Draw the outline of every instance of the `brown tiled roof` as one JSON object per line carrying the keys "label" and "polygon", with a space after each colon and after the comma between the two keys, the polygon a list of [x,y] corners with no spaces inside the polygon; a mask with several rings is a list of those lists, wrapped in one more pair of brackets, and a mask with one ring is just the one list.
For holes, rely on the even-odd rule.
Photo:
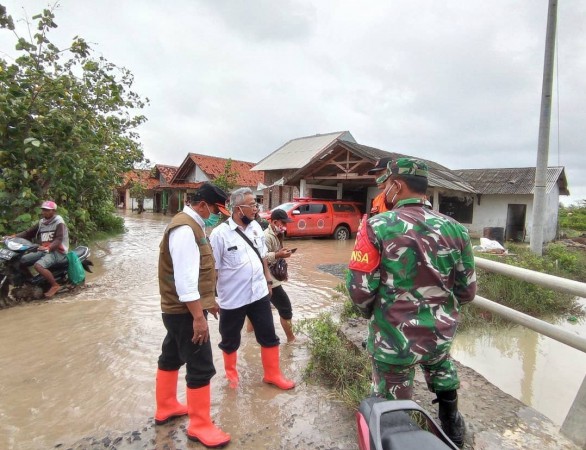
{"label": "brown tiled roof", "polygon": [[137,182],[146,183],[146,189],[151,190],[159,185],[159,180],[150,176],[152,172],[150,169],[134,169],[125,173],[123,179],[123,186],[128,188],[131,182]]}
{"label": "brown tiled roof", "polygon": [[[205,155],[190,153],[189,158],[200,167],[203,172],[212,180],[224,173],[225,165],[229,158],[223,158]],[[238,172],[239,176],[237,180],[237,186],[257,186],[259,182],[264,182],[264,172],[262,171],[251,172],[251,168],[256,165],[253,163],[231,159],[232,163],[231,170]]]}
{"label": "brown tiled roof", "polygon": [[167,183],[170,183],[173,177],[177,171],[179,167],[160,164],[156,164],[155,166],[157,170],[161,173]]}

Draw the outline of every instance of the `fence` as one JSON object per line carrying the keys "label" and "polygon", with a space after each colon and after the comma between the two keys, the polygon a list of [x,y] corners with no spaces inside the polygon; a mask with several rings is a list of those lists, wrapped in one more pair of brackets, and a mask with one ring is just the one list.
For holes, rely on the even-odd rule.
{"label": "fence", "polygon": [[[475,305],[504,317],[509,320],[586,353],[586,339],[556,326],[504,306],[477,295],[474,300]],[[475,257],[476,267],[492,272],[507,276],[554,290],[586,298],[586,284],[509,265],[481,258]],[[586,375],[581,386],[565,419],[560,431],[579,445],[586,446],[586,428],[583,421],[586,416]]]}

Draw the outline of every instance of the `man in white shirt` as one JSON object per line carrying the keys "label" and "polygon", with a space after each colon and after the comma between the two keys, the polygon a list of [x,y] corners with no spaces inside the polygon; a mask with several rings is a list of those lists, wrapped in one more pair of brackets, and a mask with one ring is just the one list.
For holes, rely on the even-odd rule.
{"label": "man in white shirt", "polygon": [[252,323],[257,341],[261,347],[261,355],[264,372],[263,381],[283,389],[293,389],[296,383],[281,375],[279,360],[279,339],[275,332],[270,302],[271,276],[265,259],[267,251],[264,234],[260,225],[254,219],[259,207],[250,188],[242,188],[234,191],[229,198],[232,214],[229,220],[214,229],[210,236],[217,272],[217,289],[220,312],[219,330],[222,338],[219,347],[223,352],[225,371],[231,387],[238,387],[237,353],[241,340],[241,332],[246,316]]}
{"label": "man in white shirt", "polygon": [[[160,245],[159,266],[158,270],[161,299],[162,319],[167,332],[159,359],[156,383],[156,401],[155,424],[163,424],[175,417],[189,415],[187,435],[190,439],[199,441],[207,447],[216,447],[230,442],[230,435],[224,432],[212,422],[210,415],[210,380],[215,374],[207,318],[207,311],[217,317],[218,307],[215,301],[216,272],[212,251],[204,229],[217,223],[220,217],[218,212],[229,215],[225,207],[227,196],[220,188],[205,182],[196,193],[187,194],[186,204],[182,212],[175,215],[166,229]],[[177,397],[178,370],[184,363],[186,367],[187,406],[178,402]]]}

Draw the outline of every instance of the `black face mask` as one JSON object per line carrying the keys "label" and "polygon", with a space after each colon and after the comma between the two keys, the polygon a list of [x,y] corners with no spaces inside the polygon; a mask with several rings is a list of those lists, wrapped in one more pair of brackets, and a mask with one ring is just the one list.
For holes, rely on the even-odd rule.
{"label": "black face mask", "polygon": [[252,219],[251,219],[246,215],[242,212],[242,208],[239,207],[240,211],[241,211],[242,215],[240,218],[244,225],[248,225],[254,220]]}

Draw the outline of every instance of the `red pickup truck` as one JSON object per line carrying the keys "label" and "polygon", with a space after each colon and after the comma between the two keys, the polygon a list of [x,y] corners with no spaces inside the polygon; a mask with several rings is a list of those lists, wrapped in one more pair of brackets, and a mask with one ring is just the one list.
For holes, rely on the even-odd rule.
{"label": "red pickup truck", "polygon": [[[280,205],[275,208],[284,210],[293,222],[287,223],[286,237],[305,237],[330,236],[338,240],[345,240],[350,238],[352,234],[357,232],[361,217],[361,213],[359,209],[359,203],[337,200],[330,200],[307,198],[294,198],[292,202],[288,202]],[[270,220],[271,211],[259,213],[262,218]]]}

